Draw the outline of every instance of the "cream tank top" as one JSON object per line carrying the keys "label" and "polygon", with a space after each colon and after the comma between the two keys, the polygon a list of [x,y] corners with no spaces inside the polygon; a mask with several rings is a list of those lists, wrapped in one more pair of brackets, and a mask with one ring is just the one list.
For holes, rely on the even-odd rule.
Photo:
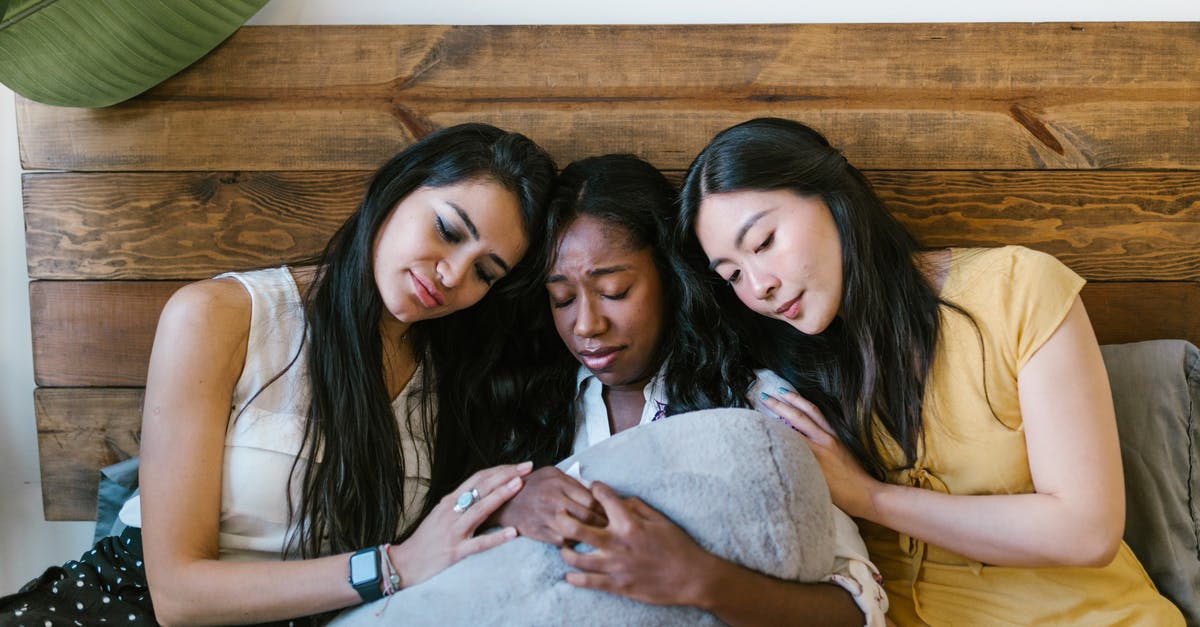
{"label": "cream tank top", "polygon": [[[300,455],[291,489],[293,502],[298,503],[304,465],[313,457],[308,449],[301,451],[304,421],[310,398],[306,376],[305,318],[299,290],[288,268],[283,267],[250,272],[223,274],[216,278],[233,278],[240,282],[251,296],[252,310],[245,365],[234,390],[223,458],[221,504],[218,542],[221,560],[274,560],[295,557],[294,552],[283,550],[295,525],[290,527],[287,492],[294,459]],[[420,377],[420,367],[392,404],[399,425],[406,468],[405,487],[406,496],[405,511],[415,517],[427,492],[431,470],[424,433],[415,433],[409,428],[408,411],[418,411],[412,391]],[[140,496],[135,496],[124,504],[119,517],[126,525],[141,527]],[[415,429],[425,421],[411,420]]]}

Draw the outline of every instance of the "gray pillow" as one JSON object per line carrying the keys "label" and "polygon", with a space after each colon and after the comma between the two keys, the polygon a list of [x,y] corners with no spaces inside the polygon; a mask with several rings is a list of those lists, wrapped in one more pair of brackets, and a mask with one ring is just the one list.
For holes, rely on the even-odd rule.
{"label": "gray pillow", "polygon": [[1125,539],[1161,593],[1179,607],[1192,627],[1200,626],[1200,349],[1183,340],[1161,340],[1101,347],[1110,381],[1116,412],[1126,487],[1126,518]]}
{"label": "gray pillow", "polygon": [[[584,480],[602,480],[624,495],[635,494],[676,522],[706,549],[745,566],[781,578],[815,582],[832,571],[834,527],[830,497],[818,464],[799,436],[778,421],[748,409],[720,409],[678,415],[618,434],[558,464],[564,471],[578,461]],[[522,537],[464,560],[427,581],[382,600],[345,612],[333,624],[342,626],[395,624],[412,625],[720,625],[715,617],[695,608],[652,606],[604,592],[574,588],[563,580],[568,570],[554,547]]]}
{"label": "gray pillow", "polygon": [[120,535],[126,526],[119,520],[118,515],[125,502],[138,492],[138,477],[140,457],[134,456],[101,469],[98,487],[97,520],[94,532],[93,545],[106,537]]}

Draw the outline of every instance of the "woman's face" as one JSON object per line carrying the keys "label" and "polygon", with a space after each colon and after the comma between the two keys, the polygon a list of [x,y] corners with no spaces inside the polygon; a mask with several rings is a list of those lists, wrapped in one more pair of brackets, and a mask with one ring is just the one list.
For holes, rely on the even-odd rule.
{"label": "woman's face", "polygon": [[396,320],[407,323],[443,316],[478,303],[495,281],[504,276],[525,254],[528,242],[522,227],[518,201],[515,195],[490,179],[480,178],[440,187],[421,187],[413,191],[394,207],[376,236],[373,253],[374,277],[386,311]]}
{"label": "woman's face", "polygon": [[642,387],[656,372],[659,364],[654,362],[662,335],[664,310],[661,279],[649,248],[633,250],[627,230],[588,216],[581,216],[572,223],[558,242],[554,262],[546,282],[552,314],[558,334],[572,354],[605,385],[612,387]]}
{"label": "woman's face", "polygon": [[732,286],[739,299],[752,310],[767,317],[781,320],[802,332],[811,335],[824,331],[838,314],[842,295],[842,259],[840,238],[830,210],[820,197],[801,196],[788,190],[742,191],[712,194],[704,198],[700,204],[695,227],[699,241],[710,262],[710,267]]}

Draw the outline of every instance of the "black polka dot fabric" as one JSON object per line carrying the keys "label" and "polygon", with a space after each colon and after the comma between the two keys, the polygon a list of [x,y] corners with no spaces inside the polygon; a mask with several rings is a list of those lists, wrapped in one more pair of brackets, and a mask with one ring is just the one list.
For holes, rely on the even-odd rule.
{"label": "black polka dot fabric", "polygon": [[78,560],[49,568],[39,577],[31,581],[15,594],[0,598],[0,626],[42,627],[119,625],[124,626],[157,625],[145,579],[140,530],[129,527],[122,535],[103,539]]}
{"label": "black polka dot fabric", "polygon": [[[26,584],[17,593],[0,598],[0,627],[88,627],[157,625],[146,581],[140,529],[129,527],[121,535],[103,539],[76,561],[48,568],[42,575]],[[335,613],[328,613],[323,615],[261,624],[253,627],[305,627],[325,624]]]}

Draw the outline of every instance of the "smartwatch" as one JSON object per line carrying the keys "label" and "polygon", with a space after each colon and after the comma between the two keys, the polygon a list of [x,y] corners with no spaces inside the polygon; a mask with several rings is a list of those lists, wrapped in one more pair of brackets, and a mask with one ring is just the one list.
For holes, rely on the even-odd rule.
{"label": "smartwatch", "polygon": [[377,600],[383,597],[381,585],[382,580],[378,547],[370,547],[358,551],[351,555],[349,562],[349,575],[348,580],[351,585],[358,593],[364,602],[369,602]]}

